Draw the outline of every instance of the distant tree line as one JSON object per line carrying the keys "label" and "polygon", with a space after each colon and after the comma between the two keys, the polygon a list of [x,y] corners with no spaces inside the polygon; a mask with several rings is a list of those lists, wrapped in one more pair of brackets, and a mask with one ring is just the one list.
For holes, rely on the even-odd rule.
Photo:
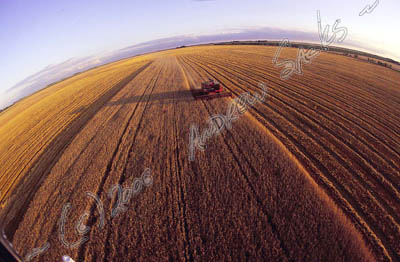
{"label": "distant tree line", "polygon": [[[400,65],[400,62],[394,60],[389,58],[382,57],[368,53],[360,51],[350,49],[346,48],[331,46],[333,47],[329,47],[329,51],[342,53],[347,56],[351,56],[356,58],[359,56],[363,56],[375,59],[379,61],[374,63],[390,68],[392,67],[389,63]],[[257,45],[276,46],[280,46],[281,41],[256,40],[258,41],[232,41],[226,42],[214,43],[214,45]],[[298,47],[320,49],[320,45],[316,44],[302,43],[290,42],[289,47],[300,48]],[[387,63],[380,62],[379,60],[386,61]]]}
{"label": "distant tree line", "polygon": [[376,61],[372,59],[368,58],[368,62],[382,66],[390,68],[392,68],[392,65],[384,62],[378,61]]}

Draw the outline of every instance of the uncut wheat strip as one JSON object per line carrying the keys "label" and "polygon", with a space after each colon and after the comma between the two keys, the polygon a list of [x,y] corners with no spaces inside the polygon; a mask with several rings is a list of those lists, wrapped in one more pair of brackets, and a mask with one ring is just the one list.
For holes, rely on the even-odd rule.
{"label": "uncut wheat strip", "polygon": [[51,152],[50,151],[50,153],[51,153]]}
{"label": "uncut wheat strip", "polygon": [[63,84],[73,81],[77,81],[77,79],[87,75],[88,74],[80,74],[80,75],[63,80],[61,85],[60,81],[45,88],[37,92],[32,95],[27,97],[16,103],[16,105],[9,109],[0,113],[0,126],[4,126],[8,121],[16,116],[22,112],[29,109],[33,105],[37,103],[45,97],[62,88],[64,88]]}
{"label": "uncut wheat strip", "polygon": [[[15,168],[11,170],[6,170],[5,174],[6,178],[11,178],[13,182],[12,182],[8,185],[12,186],[15,182],[15,180],[19,178],[20,175],[28,169],[31,162],[33,160],[37,157],[46,145],[46,143],[42,143],[41,144],[40,139],[35,140],[35,139],[30,140],[33,141],[37,141],[37,143],[32,144],[28,146],[25,146],[23,150],[18,154],[15,154],[14,160],[14,164],[10,165]],[[59,124],[57,131],[58,132],[63,129],[64,126],[60,126]],[[37,151],[31,151],[35,148],[40,149]],[[13,176],[12,174],[16,172],[18,172],[18,174]],[[12,162],[13,164],[12,159],[8,159],[11,164]],[[50,138],[49,136],[47,141],[51,140],[51,136]],[[22,165],[23,167],[22,169],[18,166]],[[10,175],[7,175],[8,172]],[[20,160],[23,159],[22,161]]]}
{"label": "uncut wheat strip", "polygon": [[[102,178],[101,182],[96,184],[100,184],[96,190],[98,195],[101,195],[101,191],[105,186],[108,180],[108,176],[113,178],[118,177],[125,175],[123,171],[114,175],[114,166],[119,162],[118,157],[118,153],[121,149],[123,138],[128,134],[129,129],[125,129],[123,135],[121,136],[118,144],[114,151],[112,158],[107,166],[106,172]],[[132,118],[133,122],[139,121],[139,124],[148,106],[148,100],[152,93],[157,82],[158,76],[151,78],[152,82],[149,85],[150,88],[146,89],[147,92],[149,92],[143,99],[144,104],[138,102],[139,111],[134,115],[138,114],[138,118]],[[80,248],[79,253],[79,257],[85,256],[87,250],[85,245]],[[134,132],[136,133],[140,127],[140,125],[134,125],[136,128]],[[97,233],[93,230],[90,235],[90,238]],[[93,214],[93,206],[89,206],[92,216]],[[126,127],[133,125],[128,122]],[[161,75],[166,73],[161,71],[160,69]],[[128,143],[134,143],[128,140]],[[109,230],[106,231],[109,235]],[[105,244],[108,240],[104,242]],[[112,204],[113,202],[109,203]]]}
{"label": "uncut wheat strip", "polygon": [[[21,126],[21,125],[15,125],[15,126]],[[60,90],[57,91],[59,94]],[[23,122],[22,124],[25,124],[25,122]],[[60,109],[58,113],[60,112]],[[52,114],[53,112],[51,112]],[[19,122],[21,122],[20,120]],[[53,94],[54,95],[54,94]],[[53,96],[54,97],[54,96]],[[48,99],[47,99],[48,100]]]}
{"label": "uncut wheat strip", "polygon": [[[35,154],[31,153],[29,154],[35,156]],[[62,125],[60,129],[59,127],[59,130],[62,129]],[[34,147],[28,147],[31,148],[36,148]],[[72,116],[71,119],[73,119]],[[38,138],[37,140],[39,140]],[[29,155],[28,153],[27,155]],[[50,138],[51,140],[51,137]],[[34,141],[35,141],[35,140],[34,139]],[[18,176],[17,175],[17,177],[18,177]]]}
{"label": "uncut wheat strip", "polygon": [[[76,126],[76,125],[75,124],[75,126]],[[56,153],[57,155],[57,152]],[[33,179],[34,179],[34,178],[33,177]],[[15,212],[14,211],[14,213],[15,213]],[[12,232],[11,231],[11,233],[12,233]]]}
{"label": "uncut wheat strip", "polygon": [[[68,149],[63,155],[53,169],[53,173],[65,173],[63,177],[71,176],[70,171],[74,166],[82,166],[79,161],[82,158],[87,154],[92,155],[92,153],[86,153],[90,148],[90,143],[97,143],[94,136],[97,136],[97,133],[102,132],[101,126],[107,126],[107,124],[110,120],[115,118],[115,116],[119,114],[122,106],[120,106],[113,111],[109,110],[103,113],[104,110],[100,111],[91,121],[90,125],[87,125],[74,140],[72,143],[79,143],[79,139],[82,138],[81,146],[78,145],[72,146],[72,144],[68,147],[73,148],[72,155],[68,153]],[[46,189],[45,191],[54,193],[49,194],[46,204],[38,204],[42,206],[41,210],[47,210],[43,207],[51,208],[54,206],[54,202],[49,202],[62,187],[65,187],[59,183],[58,189]],[[74,151],[82,146],[83,148],[74,160]],[[123,93],[126,88],[124,88],[112,99],[117,98]],[[91,129],[93,127],[94,131],[85,131]],[[40,219],[39,218],[38,214],[35,219],[36,220]],[[59,167],[59,163],[61,163],[62,167]],[[85,135],[85,133],[90,133],[89,135]],[[127,84],[131,86],[131,83]],[[93,132],[91,136],[90,134],[91,132]],[[89,145],[87,141],[87,140],[89,140]],[[50,213],[50,210],[46,211]],[[41,225],[40,228],[44,228]],[[42,233],[38,234],[42,236]],[[109,116],[104,116],[107,114]],[[93,153],[97,151],[96,149]],[[86,168],[82,168],[82,170]],[[97,124],[95,123],[100,122]]]}
{"label": "uncut wheat strip", "polygon": [[[109,76],[103,76],[103,78],[104,78]],[[63,90],[60,91],[59,89],[58,92],[59,93]],[[21,125],[17,125],[15,126],[19,126]],[[85,87],[85,85],[82,86]],[[90,92],[89,95],[91,94]],[[19,122],[21,122],[20,120]],[[82,87],[81,88],[82,90]],[[48,100],[48,99],[47,98],[47,100]]]}
{"label": "uncut wheat strip", "polygon": [[[42,190],[44,193],[45,195],[47,192],[51,192],[49,189],[44,186],[39,190]],[[60,203],[60,195],[58,195],[58,206],[59,206],[64,203]],[[77,190],[78,192],[81,185],[82,184],[78,184],[78,189],[77,187],[76,192]],[[105,112],[115,111],[112,109],[114,108],[110,108],[110,109]],[[50,179],[48,183],[51,183],[49,184],[51,187],[52,183],[52,180]],[[109,116],[108,119],[111,119],[112,117],[113,116]],[[57,212],[56,216],[60,215],[59,214],[59,212]],[[108,130],[106,130],[102,132],[106,132]],[[38,200],[40,200],[40,197],[38,197]],[[94,143],[97,144],[102,144],[100,143]],[[35,204],[33,202],[33,204],[31,206]],[[42,228],[44,227],[40,227],[38,228]],[[37,235],[41,235],[43,234],[39,234]],[[63,199],[62,197],[61,201]],[[56,232],[55,235],[57,235]],[[73,181],[72,179],[71,182]],[[48,228],[50,227],[45,227]],[[94,145],[93,143],[92,145]],[[73,150],[72,148],[71,150]],[[56,204],[55,206],[57,206]],[[33,210],[35,210],[34,208]],[[44,220],[46,220],[45,218]],[[24,231],[23,229],[22,231]],[[76,186],[75,187],[76,189]],[[61,192],[60,193],[61,195]]]}
{"label": "uncut wheat strip", "polygon": [[[58,114],[63,111],[59,111],[59,112],[56,113]],[[50,119],[54,117],[52,116],[51,116]],[[25,127],[24,129],[26,129]],[[56,117],[56,119],[57,119],[57,118]]]}
{"label": "uncut wheat strip", "polygon": [[[85,257],[89,257],[96,252],[103,253],[96,258],[101,261],[112,259],[112,257],[124,255],[128,259],[138,259],[151,260],[155,259],[153,255],[160,259],[167,259],[172,257],[177,260],[181,259],[179,255],[183,245],[174,234],[176,228],[180,228],[178,223],[169,217],[173,217],[173,206],[176,204],[170,194],[166,195],[161,195],[160,189],[155,189],[156,184],[165,188],[171,188],[171,182],[168,182],[169,174],[173,171],[166,156],[158,156],[156,152],[150,152],[155,148],[161,146],[166,149],[167,142],[164,147],[160,142],[161,137],[167,136],[168,128],[163,128],[159,125],[165,122],[157,118],[159,122],[155,122],[147,129],[141,128],[137,137],[142,137],[153,134],[159,142],[142,145],[142,142],[137,141],[130,155],[128,162],[127,172],[131,172],[137,170],[142,170],[146,167],[151,167],[155,180],[153,186],[149,188],[149,193],[142,193],[130,203],[129,213],[124,213],[120,219],[113,221],[113,225],[106,231],[100,232],[101,239],[112,239],[102,245],[96,248],[92,246],[88,247]],[[162,232],[167,232],[172,235],[168,242]],[[159,115],[161,114],[147,113],[143,122],[147,122],[149,115]],[[166,227],[166,220],[170,222],[173,228]],[[147,164],[140,162],[137,159],[143,159]],[[122,219],[125,226],[119,226]],[[161,234],[156,234],[161,228],[163,229]],[[163,203],[165,198],[169,199],[167,203]],[[160,90],[160,85],[157,83],[157,90]],[[164,150],[160,150],[160,154],[164,155]],[[120,239],[115,243],[114,238]],[[148,130],[143,133],[143,130]]]}

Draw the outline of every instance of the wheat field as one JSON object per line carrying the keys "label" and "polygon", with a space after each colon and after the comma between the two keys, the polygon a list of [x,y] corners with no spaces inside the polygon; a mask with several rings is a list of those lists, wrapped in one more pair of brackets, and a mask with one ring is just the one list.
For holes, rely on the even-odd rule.
{"label": "wheat field", "polygon": [[[400,261],[400,74],[392,70],[349,57],[325,52],[304,67],[303,75],[294,75],[288,80],[280,80],[280,69],[273,66],[272,60],[277,47],[257,46],[218,46],[206,45],[164,51],[138,56],[95,68],[52,85],[20,101],[0,114],[0,165],[1,217],[7,226],[6,230],[19,253],[24,257],[32,250],[49,242],[50,248],[31,261],[57,261],[66,253],[77,261]],[[189,161],[189,133],[192,123],[205,130],[209,116],[225,113],[232,100],[245,92],[258,93],[261,82],[266,84],[268,91],[265,100],[251,107],[233,123],[232,127],[209,139],[205,151],[196,151],[194,161]],[[109,194],[114,185],[128,186],[147,168],[151,169],[154,183],[126,203],[127,210],[114,217],[111,212],[119,200],[118,194]],[[191,91],[210,78],[219,81],[233,96],[210,100],[195,100]],[[67,248],[60,240],[60,218],[66,202],[71,204],[64,238],[72,244],[87,235],[88,241],[74,248]],[[99,196],[104,208],[104,226],[100,227],[101,215],[95,202],[86,196],[87,191]],[[87,215],[82,223],[91,227],[86,234],[76,234],[75,225],[85,211]],[[297,48],[284,48],[281,59],[296,57]]]}

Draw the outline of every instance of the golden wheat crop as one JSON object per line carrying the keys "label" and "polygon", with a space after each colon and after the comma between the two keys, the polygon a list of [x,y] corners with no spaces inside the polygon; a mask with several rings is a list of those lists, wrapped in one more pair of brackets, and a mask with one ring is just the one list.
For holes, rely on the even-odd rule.
{"label": "golden wheat crop", "polygon": [[[55,84],[24,99],[0,114],[0,188],[4,207],[0,213],[8,226],[7,230],[19,252],[24,255],[34,248],[50,243],[49,250],[37,257],[38,261],[57,261],[64,253],[79,261],[163,261],[167,260],[210,261],[240,260],[261,261],[397,261],[400,257],[400,127],[400,73],[348,57],[325,52],[304,67],[303,75],[294,75],[288,80],[279,79],[280,71],[271,62],[277,48],[258,46],[200,46],[165,51],[131,58],[93,69]],[[257,103],[222,133],[209,139],[205,151],[197,151],[195,161],[188,161],[190,125],[195,124],[204,129],[210,116],[224,113],[231,100],[244,92],[258,93],[260,81],[268,85],[268,95],[262,103]],[[109,190],[115,185],[129,185],[146,168],[152,168],[154,184],[129,203],[129,209],[122,215],[113,218],[110,211],[118,200],[116,195],[110,197]],[[86,210],[89,215],[84,223],[92,228],[87,234],[89,241],[73,251],[68,249],[59,241],[58,223],[63,206],[71,202],[72,209],[66,227],[65,239],[72,243],[80,238],[73,226]],[[218,80],[234,97],[208,101],[194,100],[191,91],[209,77]],[[105,209],[106,225],[101,229],[97,227],[100,216],[95,203],[85,196],[85,192],[92,192],[100,197]],[[295,57],[297,49],[285,48],[281,54],[281,59]]]}

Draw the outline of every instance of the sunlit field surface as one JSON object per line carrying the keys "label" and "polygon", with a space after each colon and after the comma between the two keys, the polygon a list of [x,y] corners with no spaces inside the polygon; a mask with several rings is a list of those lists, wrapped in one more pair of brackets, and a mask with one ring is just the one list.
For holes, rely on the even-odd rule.
{"label": "sunlit field surface", "polygon": [[[303,66],[303,75],[294,75],[288,80],[280,79],[280,70],[271,63],[277,47],[253,46],[199,46],[166,51],[134,57],[90,70],[49,86],[0,113],[0,167],[1,215],[7,224],[7,231],[19,253],[25,256],[34,249],[49,243],[50,247],[31,261],[58,261],[66,254],[78,261],[254,261],[399,261],[400,254],[400,73],[387,68],[338,54],[322,53],[309,64]],[[193,123],[202,131],[211,115],[225,114],[232,99],[245,92],[253,94],[261,91],[258,83],[265,83],[268,91],[264,101],[251,107],[232,124],[232,128],[210,138],[204,151],[196,150],[194,161],[189,161],[189,131]],[[113,217],[111,212],[120,199],[113,186],[129,187],[148,168],[152,169],[153,183],[126,203],[127,210]],[[191,92],[209,78],[219,81],[233,96],[210,100],[195,100]],[[60,241],[60,220],[63,208],[68,202],[71,206],[65,226],[64,240],[73,244],[85,235],[89,240],[70,249]],[[80,224],[90,226],[90,230],[81,235],[76,232],[75,225],[85,212],[89,213]],[[99,197],[104,207],[104,227],[97,203],[85,193],[91,192]],[[298,52],[296,48],[285,48],[279,58],[294,58]]]}

